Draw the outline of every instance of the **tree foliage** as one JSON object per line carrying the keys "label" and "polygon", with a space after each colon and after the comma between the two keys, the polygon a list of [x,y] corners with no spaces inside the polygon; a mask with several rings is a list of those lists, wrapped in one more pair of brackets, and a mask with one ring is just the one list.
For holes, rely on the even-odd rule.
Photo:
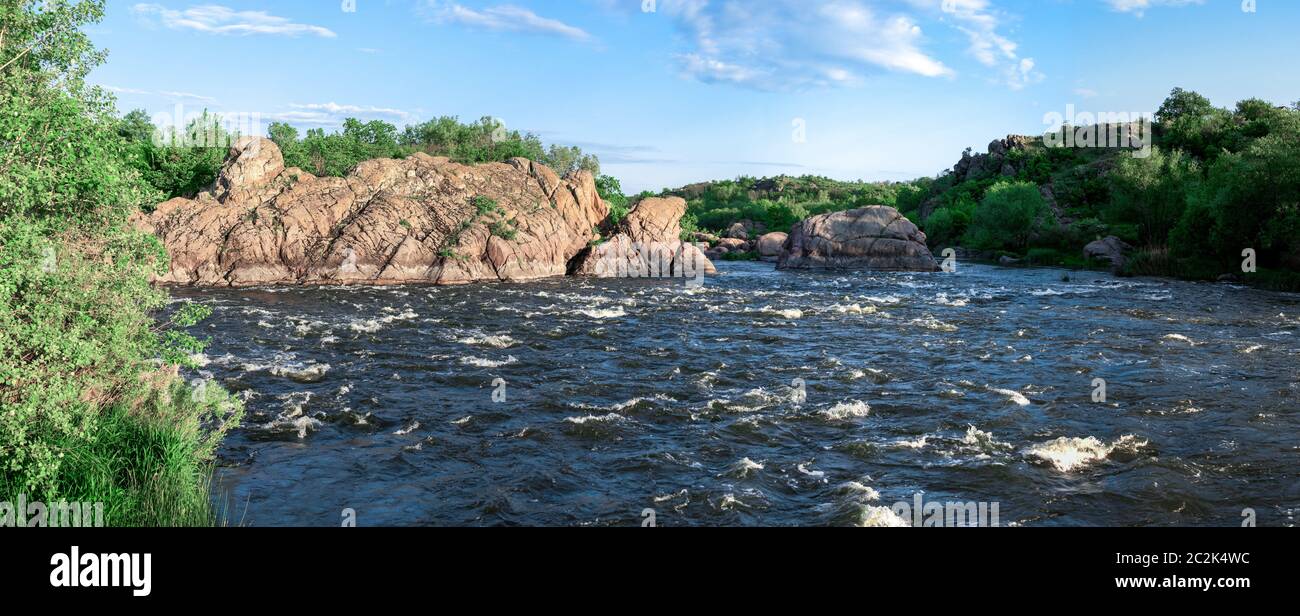
{"label": "tree foliage", "polygon": [[138,114],[125,123],[115,118],[111,96],[84,83],[84,77],[103,57],[80,29],[103,16],[103,0],[0,1],[0,500],[12,500],[20,493],[49,503],[60,499],[105,502],[110,524],[177,524],[211,520],[206,488],[207,463],[226,428],[238,421],[239,407],[215,386],[196,394],[166,366],[181,363],[202,344],[178,330],[185,322],[157,323],[155,316],[166,304],[166,294],[149,285],[149,275],[166,265],[166,256],[157,240],[129,229],[127,218],[160,196],[132,167],[127,138],[141,132]]}

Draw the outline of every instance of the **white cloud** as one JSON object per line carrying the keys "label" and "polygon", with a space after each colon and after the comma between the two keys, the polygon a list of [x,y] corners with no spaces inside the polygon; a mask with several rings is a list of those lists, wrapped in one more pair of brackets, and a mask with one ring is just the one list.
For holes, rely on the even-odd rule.
{"label": "white cloud", "polygon": [[1191,5],[1200,5],[1204,3],[1204,0],[1104,0],[1113,10],[1121,12],[1132,13],[1140,17],[1144,15],[1147,9],[1158,7],[1179,7]]}
{"label": "white cloud", "polygon": [[495,31],[535,33],[560,37],[582,42],[593,41],[592,35],[582,29],[555,19],[540,16],[530,10],[512,5],[498,5],[476,10],[454,2],[447,2],[440,0],[424,0],[422,7],[424,13],[437,24],[455,24]]}
{"label": "white cloud", "polygon": [[214,97],[206,96],[186,92],[172,91],[151,91],[133,88],[121,87],[110,85],[106,85],[102,88],[118,94],[124,94],[144,96],[158,96],[176,100],[190,100],[205,103],[215,103],[218,101]]}
{"label": "white cloud", "polygon": [[283,122],[300,126],[337,127],[348,117],[355,117],[359,119],[384,119],[399,124],[414,122],[416,114],[399,109],[369,106],[341,104],[333,102],[325,103],[298,103],[287,105],[293,111],[284,111],[260,114],[264,122]]}
{"label": "white cloud", "polygon": [[968,53],[977,61],[985,66],[997,69],[1001,81],[1010,88],[1019,89],[1042,80],[1045,76],[1034,70],[1035,62],[1032,57],[1020,57],[1018,44],[1002,33],[1005,17],[995,8],[990,0],[908,0],[910,4],[924,9],[937,10],[959,30],[965,35],[969,43]]}
{"label": "white cloud", "polygon": [[171,91],[160,91],[156,94],[169,98],[191,100],[207,103],[214,103],[218,101],[214,97],[204,96],[192,93]]}
{"label": "white cloud", "polygon": [[807,0],[766,0],[762,2],[742,2],[738,0],[659,0],[658,12],[671,18],[686,35],[692,49],[677,56],[686,75],[705,82],[719,82],[766,90],[838,85],[857,82],[869,71],[886,70],[932,77],[950,76],[954,71],[920,49],[924,38],[920,27],[906,15],[877,11],[875,6],[863,0],[834,0],[818,2]]}
{"label": "white cloud", "polygon": [[334,38],[338,35],[324,27],[293,22],[289,19],[272,15],[264,11],[241,11],[218,5],[200,5],[181,10],[169,9],[160,5],[140,3],[133,6],[131,10],[136,15],[151,22],[155,20],[170,29],[189,30],[211,34],[245,36],[254,34],[296,36],[307,34],[327,38]]}

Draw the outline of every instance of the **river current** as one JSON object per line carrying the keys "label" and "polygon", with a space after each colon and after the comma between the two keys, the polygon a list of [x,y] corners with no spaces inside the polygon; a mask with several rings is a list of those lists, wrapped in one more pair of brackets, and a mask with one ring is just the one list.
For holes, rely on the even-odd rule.
{"label": "river current", "polygon": [[1227,285],[1113,277],[1105,273],[966,265],[955,274],[779,272],[759,263],[719,263],[720,274],[696,289],[681,280],[573,279],[450,287],[172,289],[174,299],[209,303],[215,315],[191,331],[212,341],[192,378],[212,378],[246,400],[247,418],[221,450],[214,490],[234,525],[337,526],[354,512],[357,525],[641,525],[652,517],[656,525],[888,525],[912,522],[892,510],[898,502],[996,502],[1000,525],[1239,525],[1250,517],[1260,525],[1295,525],[1300,496],[1300,297]]}

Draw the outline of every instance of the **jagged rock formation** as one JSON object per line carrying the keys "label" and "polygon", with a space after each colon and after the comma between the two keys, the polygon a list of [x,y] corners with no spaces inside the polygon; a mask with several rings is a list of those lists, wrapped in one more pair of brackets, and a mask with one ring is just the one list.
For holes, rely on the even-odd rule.
{"label": "jagged rock formation", "polygon": [[892,207],[882,206],[869,207],[814,216],[794,225],[785,243],[777,264],[778,269],[859,269],[930,272],[940,270],[926,243],[926,236],[914,224]]}
{"label": "jagged rock formation", "polygon": [[[363,162],[345,178],[319,178],[297,168],[285,168],[279,148],[267,138],[244,138],[234,145],[213,190],[194,199],[177,198],[159,205],[152,214],[137,216],[136,225],[161,237],[172,259],[170,270],[157,280],[164,283],[213,286],[240,286],[270,284],[452,284],[486,280],[519,281],[566,274],[596,237],[596,229],[608,218],[608,206],[599,198],[592,175],[583,171],[561,178],[544,165],[523,159],[469,166],[418,153],[404,160],[385,159]],[[680,223],[677,218],[652,220],[666,229]]]}
{"label": "jagged rock formation", "polygon": [[593,247],[578,258],[570,273],[581,276],[612,277],[671,277],[692,278],[716,273],[716,269],[696,244],[682,241],[681,219],[687,208],[686,201],[678,197],[652,198],[640,200],[618,226],[616,233],[608,240]]}

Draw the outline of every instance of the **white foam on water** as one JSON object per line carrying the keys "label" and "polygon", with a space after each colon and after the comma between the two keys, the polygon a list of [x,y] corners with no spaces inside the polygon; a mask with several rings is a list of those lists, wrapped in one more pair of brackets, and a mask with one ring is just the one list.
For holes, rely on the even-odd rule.
{"label": "white foam on water", "polygon": [[724,510],[730,510],[738,507],[749,508],[749,506],[735,497],[733,493],[724,494],[719,504],[719,509]]}
{"label": "white foam on water", "polygon": [[767,306],[760,310],[761,313],[780,317],[791,320],[801,319],[804,315],[803,311],[798,309],[779,309],[771,306]]}
{"label": "white foam on water", "polygon": [[883,297],[873,296],[867,296],[865,299],[873,303],[887,305],[896,305],[902,302],[902,298],[894,295],[881,296]]}
{"label": "white foam on water", "polygon": [[1083,438],[1071,437],[1063,437],[1033,446],[1025,450],[1026,454],[1049,463],[1058,471],[1068,473],[1107,458],[1112,452],[1122,449],[1134,450],[1145,446],[1149,443],[1133,435],[1124,435],[1113,443],[1107,444],[1091,436]]}
{"label": "white foam on water", "polygon": [[934,331],[945,332],[949,333],[958,331],[958,327],[941,321],[931,316],[925,316],[927,317],[914,319],[908,324],[915,326]]}
{"label": "white foam on water", "polygon": [[377,320],[370,319],[366,320],[352,320],[349,324],[349,329],[355,332],[362,333],[374,333],[382,329],[383,325]]}
{"label": "white foam on water", "polygon": [[314,363],[310,364],[278,364],[270,367],[270,373],[276,376],[283,376],[295,381],[311,383],[321,381],[331,368],[330,364],[321,364]]}
{"label": "white foam on water", "polygon": [[977,448],[987,453],[1002,449],[1010,449],[1013,447],[1008,443],[997,441],[991,433],[979,429],[972,425],[968,425],[968,429],[962,439],[962,443],[969,446]]}
{"label": "white foam on water", "polygon": [[902,439],[892,442],[893,446],[901,448],[915,449],[918,450],[924,448],[928,445],[929,435],[923,435],[914,439]]}
{"label": "white foam on water", "polygon": [[404,436],[410,434],[421,427],[420,421],[413,421],[405,427],[401,429],[394,431],[393,434],[399,436]]}
{"label": "white foam on water", "polygon": [[1196,342],[1184,335],[1178,334],[1168,334],[1162,337],[1165,340],[1178,341],[1183,342],[1191,346],[1197,346]]}
{"label": "white foam on water", "polygon": [[649,397],[636,397],[623,402],[616,403],[608,406],[603,406],[580,403],[572,403],[568,405],[572,407],[585,410],[616,412],[614,411],[622,411],[642,403],[661,402],[677,402],[677,400],[664,394],[656,394]]}
{"label": "white foam on water", "polygon": [[874,314],[878,312],[877,308],[873,306],[864,306],[856,304],[838,304],[832,305],[829,309],[834,312],[841,314]]}
{"label": "white foam on water", "polygon": [[587,415],[579,417],[566,417],[563,421],[571,424],[582,425],[593,422],[598,423],[612,423],[626,420],[625,417],[616,413],[610,413],[602,416],[592,415]]}
{"label": "white foam on water", "polygon": [[627,314],[621,306],[616,308],[598,309],[579,309],[574,312],[586,316],[590,318],[599,320],[624,317]]}
{"label": "white foam on water", "polygon": [[516,341],[508,335],[473,335],[457,339],[457,342],[467,345],[478,346],[485,346],[493,348],[502,349],[508,348],[515,345]]}
{"label": "white foam on water", "polygon": [[1241,353],[1246,354],[1252,354],[1258,351],[1265,349],[1265,345],[1253,345],[1240,350]]}
{"label": "white foam on water", "polygon": [[517,358],[510,354],[506,359],[500,360],[494,360],[472,356],[462,357],[460,363],[473,366],[487,368],[496,368],[517,363]]}
{"label": "white foam on water", "polygon": [[304,415],[304,407],[313,397],[312,392],[293,392],[278,396],[284,403],[282,412],[273,420],[263,425],[262,429],[278,431],[288,428],[296,432],[299,439],[304,439],[310,431],[318,431],[323,424],[318,419]]}
{"label": "white foam on water", "polygon": [[859,523],[859,527],[910,527],[911,525],[909,521],[897,515],[891,508],[881,506],[863,505]]}
{"label": "white foam on water", "polygon": [[852,418],[860,418],[868,416],[870,412],[870,406],[864,402],[855,400],[851,401],[838,403],[831,408],[822,410],[820,414],[829,419],[835,421],[841,421]]}
{"label": "white foam on water", "polygon": [[1025,396],[1019,392],[1013,390],[988,387],[987,390],[991,392],[1006,396],[1008,400],[1020,406],[1027,406],[1031,404],[1031,401]]}
{"label": "white foam on water", "polygon": [[934,302],[937,304],[952,307],[965,307],[969,304],[968,299],[962,297],[950,298],[947,293],[941,293],[936,296]]}
{"label": "white foam on water", "polygon": [[741,478],[748,477],[754,471],[764,470],[765,464],[761,462],[755,462],[746,456],[732,465],[731,470],[734,475]]}
{"label": "white foam on water", "polygon": [[881,497],[878,491],[857,481],[848,481],[838,486],[836,491],[849,494],[862,501],[878,501]]}
{"label": "white foam on water", "polygon": [[669,494],[653,496],[653,501],[656,503],[666,502],[678,498],[689,498],[689,494],[688,489],[683,489],[678,492]]}
{"label": "white foam on water", "polygon": [[473,419],[473,415],[469,415],[449,422],[454,425],[465,425]]}
{"label": "white foam on water", "polygon": [[814,479],[819,479],[825,482],[825,472],[818,470],[810,470],[807,468],[810,463],[802,463],[797,465],[796,467],[799,472]]}

